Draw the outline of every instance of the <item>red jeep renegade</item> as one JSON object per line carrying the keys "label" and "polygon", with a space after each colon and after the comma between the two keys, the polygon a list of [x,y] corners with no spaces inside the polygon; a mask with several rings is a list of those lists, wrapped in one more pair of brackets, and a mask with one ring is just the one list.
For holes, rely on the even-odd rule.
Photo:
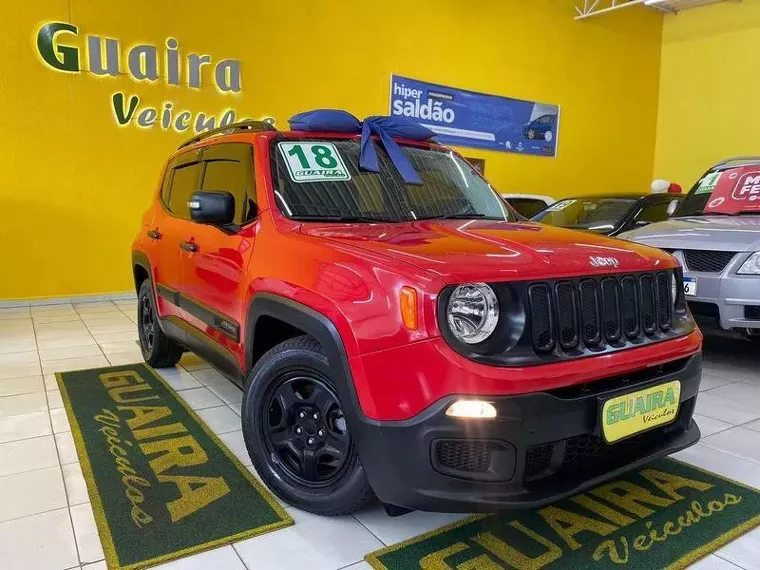
{"label": "red jeep renegade", "polygon": [[529,223],[519,218],[480,175],[456,153],[414,133],[403,138],[376,117],[351,129],[301,121],[297,131],[279,132],[268,123],[249,121],[208,132],[187,141],[168,161],[162,181],[133,246],[133,271],[139,298],[139,336],[145,361],[155,367],[173,366],[186,349],[201,355],[243,389],[242,428],[257,473],[276,495],[297,507],[320,514],[348,514],[376,495],[390,510],[487,511],[542,504],[577,492],[646,462],[695,444],[700,432],[692,418],[701,375],[701,336],[685,306],[681,270],[673,257],[659,250],[595,235]]}

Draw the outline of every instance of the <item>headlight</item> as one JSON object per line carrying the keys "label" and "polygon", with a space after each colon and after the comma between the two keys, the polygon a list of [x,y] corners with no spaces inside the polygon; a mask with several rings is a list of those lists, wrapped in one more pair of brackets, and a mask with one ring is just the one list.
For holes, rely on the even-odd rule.
{"label": "headlight", "polygon": [[499,307],[498,300],[493,290],[486,283],[469,283],[457,286],[448,301],[447,314],[447,321],[454,336],[459,340],[467,344],[476,344],[488,338],[495,330],[499,317]]}
{"label": "headlight", "polygon": [[743,275],[760,275],[760,251],[751,255],[742,265],[739,269],[737,273]]}

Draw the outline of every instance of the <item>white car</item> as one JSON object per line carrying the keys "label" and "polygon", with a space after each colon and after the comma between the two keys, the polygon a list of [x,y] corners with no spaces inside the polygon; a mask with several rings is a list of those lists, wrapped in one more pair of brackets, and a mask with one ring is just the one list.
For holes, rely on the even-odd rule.
{"label": "white car", "polygon": [[557,201],[554,198],[542,195],[524,194],[512,194],[504,193],[500,195],[521,215],[529,219],[542,210]]}

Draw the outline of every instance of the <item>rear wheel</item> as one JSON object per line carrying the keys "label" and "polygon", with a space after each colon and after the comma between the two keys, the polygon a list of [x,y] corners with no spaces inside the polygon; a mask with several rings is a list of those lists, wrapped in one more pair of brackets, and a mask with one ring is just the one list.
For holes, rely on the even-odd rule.
{"label": "rear wheel", "polygon": [[242,406],[242,419],[244,439],[254,466],[265,484],[281,499],[304,510],[323,515],[340,515],[353,512],[374,497],[347,426],[341,402],[332,379],[327,359],[317,341],[309,336],[301,336],[281,343],[266,353],[251,371]]}
{"label": "rear wheel", "polygon": [[161,329],[158,322],[158,315],[155,302],[152,283],[150,279],[146,279],[141,285],[138,296],[138,330],[141,352],[146,363],[155,368],[171,367],[177,363],[183,354],[183,348],[165,334]]}

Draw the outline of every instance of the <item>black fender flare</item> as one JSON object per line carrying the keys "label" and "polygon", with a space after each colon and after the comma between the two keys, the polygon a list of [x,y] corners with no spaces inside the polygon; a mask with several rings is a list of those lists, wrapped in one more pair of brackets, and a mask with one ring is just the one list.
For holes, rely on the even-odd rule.
{"label": "black fender flare", "polygon": [[245,325],[245,342],[246,374],[250,373],[253,366],[253,336],[258,319],[264,315],[281,320],[303,331],[317,340],[327,356],[339,396],[344,408],[344,413],[349,424],[349,429],[365,418],[358,400],[344,344],[334,323],[325,315],[307,306],[282,296],[270,293],[257,293],[250,302]]}
{"label": "black fender flare", "polygon": [[[134,275],[134,268],[138,266],[142,267],[148,274],[149,278],[153,281],[153,277],[152,268],[149,259],[146,254],[140,251],[132,251],[132,270]],[[137,293],[137,284],[135,280],[135,289]]]}

